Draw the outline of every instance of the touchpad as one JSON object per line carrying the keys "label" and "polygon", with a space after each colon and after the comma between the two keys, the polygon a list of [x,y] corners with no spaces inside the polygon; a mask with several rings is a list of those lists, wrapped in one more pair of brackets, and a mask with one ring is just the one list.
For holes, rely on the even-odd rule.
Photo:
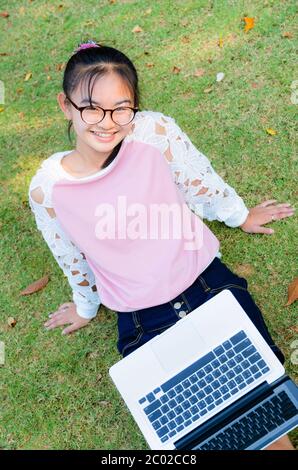
{"label": "touchpad", "polygon": [[196,360],[205,350],[205,343],[203,339],[199,334],[192,323],[188,321],[181,323],[179,320],[175,327],[170,329],[150,343],[150,345],[157,358],[164,369],[169,372],[180,367],[182,368],[188,364],[190,360]]}

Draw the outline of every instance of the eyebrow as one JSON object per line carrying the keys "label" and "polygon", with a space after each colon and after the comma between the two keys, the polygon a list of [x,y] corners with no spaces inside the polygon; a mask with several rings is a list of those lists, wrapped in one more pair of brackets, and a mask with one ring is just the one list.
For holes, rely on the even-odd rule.
{"label": "eyebrow", "polygon": [[[115,103],[114,106],[119,105],[123,103],[131,103],[131,100],[127,99],[125,99]],[[82,100],[81,104],[88,103],[89,103],[89,99],[87,98]],[[97,105],[100,106],[100,103],[98,103],[95,101],[91,100],[92,103]]]}

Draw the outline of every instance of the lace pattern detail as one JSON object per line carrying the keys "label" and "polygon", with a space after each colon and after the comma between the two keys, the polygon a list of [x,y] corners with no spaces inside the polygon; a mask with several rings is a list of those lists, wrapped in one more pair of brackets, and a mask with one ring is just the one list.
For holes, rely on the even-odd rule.
{"label": "lace pattern detail", "polygon": [[170,166],[174,180],[183,194],[186,202],[197,215],[210,221],[217,220],[222,222],[231,227],[239,226],[244,222],[249,212],[242,199],[214,170],[208,158],[195,147],[186,134],[182,131],[173,118],[158,112],[146,111],[143,118],[137,121],[134,133],[131,139],[140,140],[156,147],[163,154]]}
{"label": "lace pattern detail", "polygon": [[56,217],[51,200],[52,188],[54,184],[52,162],[47,165],[45,161],[32,179],[29,188],[29,202],[31,209],[34,214],[37,226],[58,264],[60,266],[68,280],[73,292],[73,300],[77,307],[77,311],[79,315],[85,318],[93,318],[96,314],[100,304],[100,300],[98,295],[94,275],[89,266],[84,255],[74,244],[65,233]]}

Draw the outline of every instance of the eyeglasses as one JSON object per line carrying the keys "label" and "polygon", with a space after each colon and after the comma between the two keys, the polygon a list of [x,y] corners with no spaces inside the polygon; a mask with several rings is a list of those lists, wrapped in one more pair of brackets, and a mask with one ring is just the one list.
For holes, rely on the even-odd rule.
{"label": "eyeglasses", "polygon": [[134,118],[138,108],[126,107],[120,107],[113,109],[104,109],[98,106],[92,106],[78,107],[67,95],[66,97],[75,108],[80,112],[81,118],[85,123],[90,124],[95,124],[101,122],[105,117],[107,111],[111,111],[111,118],[115,124],[123,126],[129,124]]}

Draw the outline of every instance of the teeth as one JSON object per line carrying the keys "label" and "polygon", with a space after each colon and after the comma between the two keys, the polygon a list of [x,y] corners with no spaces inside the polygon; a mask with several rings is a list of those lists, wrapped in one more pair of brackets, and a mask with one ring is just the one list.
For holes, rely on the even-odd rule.
{"label": "teeth", "polygon": [[94,132],[95,135],[103,137],[109,137],[113,135],[114,134],[110,134],[100,133]]}

